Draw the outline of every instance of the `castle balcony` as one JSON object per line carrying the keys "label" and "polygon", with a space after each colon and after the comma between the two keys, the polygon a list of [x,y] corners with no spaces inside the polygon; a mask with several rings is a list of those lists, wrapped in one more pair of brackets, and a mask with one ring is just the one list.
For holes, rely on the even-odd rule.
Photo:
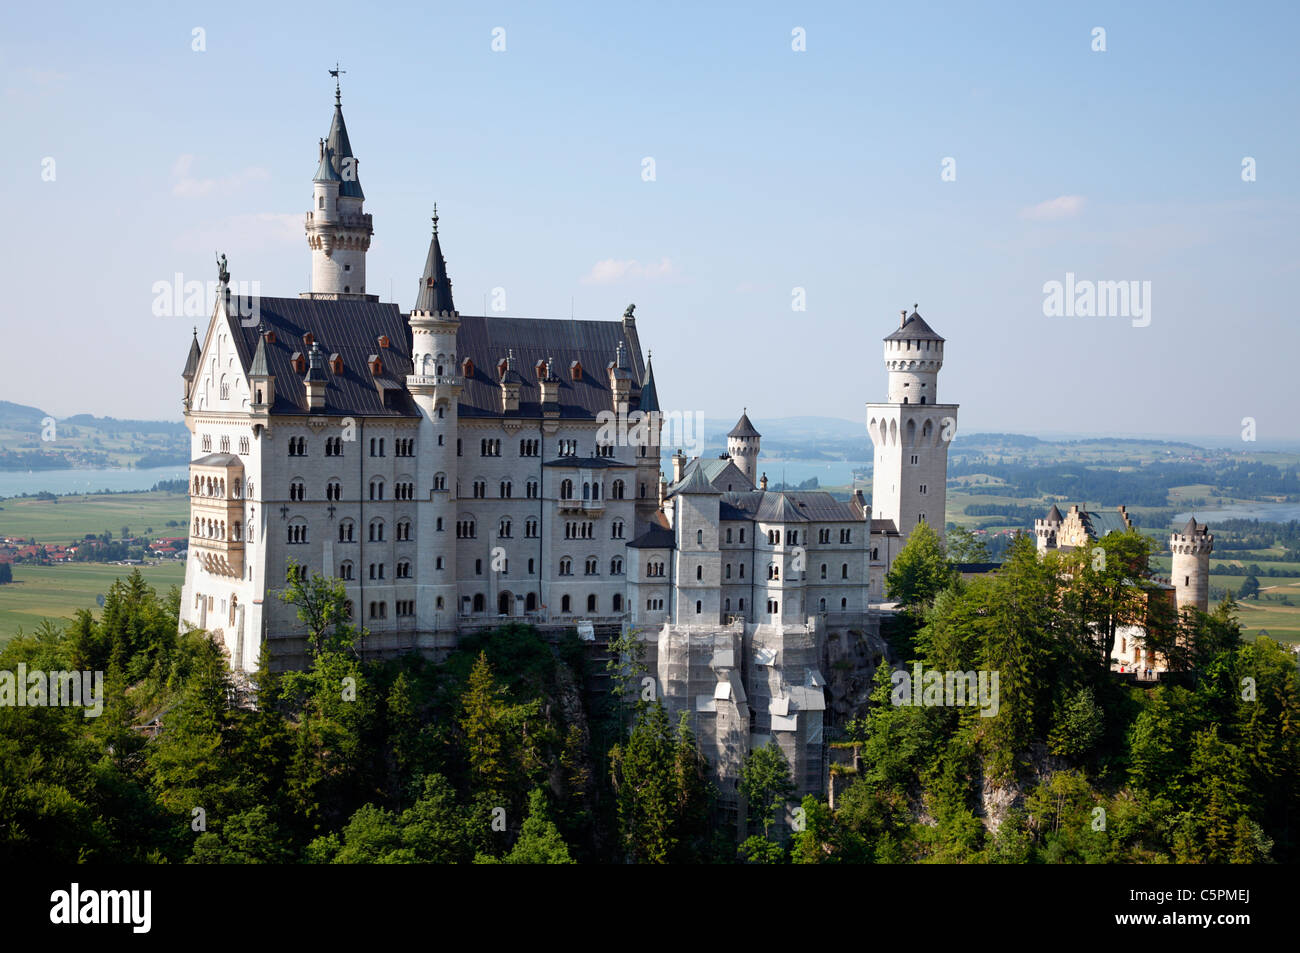
{"label": "castle balcony", "polygon": [[418,375],[412,374],[406,376],[406,384],[408,388],[417,387],[424,388],[440,386],[445,387],[460,386],[461,378],[457,376],[441,375]]}
{"label": "castle balcony", "polygon": [[557,508],[560,513],[577,513],[598,516],[603,514],[606,500],[601,500],[562,499],[557,501]]}
{"label": "castle balcony", "polygon": [[[366,213],[344,213],[340,212],[331,217],[322,216],[320,224],[322,226],[361,228],[373,234],[372,214]],[[305,226],[311,230],[316,224],[314,212],[307,212]]]}

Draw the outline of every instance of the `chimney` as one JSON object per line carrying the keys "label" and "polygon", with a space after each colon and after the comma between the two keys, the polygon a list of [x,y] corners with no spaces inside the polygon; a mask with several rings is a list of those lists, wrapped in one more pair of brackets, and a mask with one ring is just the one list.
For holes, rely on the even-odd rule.
{"label": "chimney", "polygon": [[760,484],[760,490],[766,491],[768,486],[768,478],[764,472],[761,477]]}
{"label": "chimney", "polygon": [[314,342],[309,353],[309,364],[305,381],[306,396],[309,410],[323,410],[325,405],[325,393],[328,379],[324,365],[325,359],[319,344]]}
{"label": "chimney", "polygon": [[545,369],[543,375],[539,378],[540,398],[544,416],[559,416],[559,381],[554,372],[553,365],[553,359],[548,357],[545,363]]}
{"label": "chimney", "polygon": [[682,479],[682,473],[686,462],[686,458],[682,450],[678,449],[672,456],[673,478],[673,482],[676,483]]}
{"label": "chimney", "polygon": [[658,504],[661,509],[667,497],[667,481],[662,471],[660,470],[658,484]]}
{"label": "chimney", "polygon": [[506,357],[501,375],[502,413],[518,412],[519,406],[520,387],[522,379],[514,366],[513,350],[511,349]]}

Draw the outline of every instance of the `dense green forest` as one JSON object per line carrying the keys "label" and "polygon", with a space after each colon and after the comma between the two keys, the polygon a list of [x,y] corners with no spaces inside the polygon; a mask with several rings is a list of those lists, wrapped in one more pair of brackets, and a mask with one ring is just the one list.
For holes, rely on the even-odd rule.
{"label": "dense green forest", "polygon": [[660,703],[632,700],[638,665],[631,639],[614,644],[609,692],[591,692],[593,658],[575,634],[554,643],[520,624],[469,637],[440,665],[416,656],[364,662],[354,648],[365,634],[348,623],[338,582],[316,576],[287,588],[310,635],[312,665],[301,673],[258,672],[252,684],[233,681],[221,651],[203,633],[177,633],[178,592],[160,598],[136,573],[113,586],[100,619],[84,612],[62,629],[50,624],[12,640],[0,655],[0,670],[104,671],[105,708],[97,719],[68,707],[0,707],[0,857],[74,862],[557,863],[584,862],[1294,862],[1300,785],[1300,698],[1295,657],[1268,638],[1243,644],[1230,602],[1206,616],[1154,615],[1151,646],[1169,654],[1176,672],[1156,687],[1134,687],[1109,673],[1109,635],[1138,611],[1149,544],[1138,534],[1113,534],[1093,549],[1039,559],[1028,541],[1013,543],[1001,572],[963,584],[934,533],[917,530],[888,578],[891,594],[909,606],[888,632],[896,660],[942,670],[999,671],[999,714],[983,718],[977,708],[893,705],[889,664],[878,667],[874,704],[843,728],[861,768],[837,771],[835,805],[810,797],[794,806],[789,766],[775,746],[753,751],[743,767],[740,789],[748,805],[747,837],[730,836],[718,821],[716,792],[687,721],[674,724]]}

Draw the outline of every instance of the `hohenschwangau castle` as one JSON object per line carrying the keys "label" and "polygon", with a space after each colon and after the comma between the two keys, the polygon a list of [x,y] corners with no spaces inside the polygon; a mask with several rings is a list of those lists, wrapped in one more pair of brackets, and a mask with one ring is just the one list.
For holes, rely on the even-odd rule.
{"label": "hohenschwangau castle", "polygon": [[[944,342],[914,310],[884,341],[888,400],[867,405],[866,424],[875,447],[874,510],[859,492],[845,502],[823,492],[769,492],[758,464],[761,437],[744,414],[728,436],[728,454],[716,459],[672,457],[671,473],[661,473],[662,396],[641,347],[632,307],[617,321],[577,321],[462,315],[455,306],[436,217],[413,308],[407,313],[367,292],[366,257],[373,229],[337,94],[328,138],[321,143],[305,229],[312,257],[312,290],[293,298],[261,298],[251,319],[234,307],[223,265],[217,304],[203,340],[194,340],[184,372],[184,417],[192,435],[190,548],[181,621],[207,630],[224,645],[233,668],[252,672],[265,643],[277,669],[306,664],[305,630],[281,595],[290,564],[344,581],[354,620],[368,630],[364,652],[445,651],[467,630],[518,619],[548,629],[590,625],[599,636],[635,629],[646,640],[649,672],[670,709],[693,711],[700,743],[727,789],[745,752],[773,737],[785,748],[801,791],[822,789],[826,641],[872,629],[885,571],[918,521],[944,526],[947,455],[958,406],[938,402]],[[641,421],[644,440],[610,438],[609,416]]]}

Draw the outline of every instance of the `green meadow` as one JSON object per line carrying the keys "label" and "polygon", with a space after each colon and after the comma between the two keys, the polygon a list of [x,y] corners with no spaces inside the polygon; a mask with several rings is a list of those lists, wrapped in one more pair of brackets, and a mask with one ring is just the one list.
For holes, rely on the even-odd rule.
{"label": "green meadow", "polygon": [[98,611],[96,597],[107,592],[117,578],[128,576],[136,567],[140,569],[146,581],[164,597],[172,585],[180,586],[184,581],[185,564],[181,561],[166,561],[163,565],[135,567],[112,564],[74,563],[41,566],[18,564],[13,566],[14,582],[0,586],[0,645],[8,641],[20,628],[27,632],[33,631],[43,619],[71,619],[79,608]]}
{"label": "green meadow", "polygon": [[[9,498],[0,500],[0,536],[35,538],[38,542],[66,544],[81,540],[88,533],[98,535],[108,531],[117,539],[125,525],[136,535],[165,536],[186,536],[189,507],[188,495],[157,492],[130,493],[57,497],[54,501],[28,498]],[[168,521],[173,521],[178,525],[168,526]]]}

